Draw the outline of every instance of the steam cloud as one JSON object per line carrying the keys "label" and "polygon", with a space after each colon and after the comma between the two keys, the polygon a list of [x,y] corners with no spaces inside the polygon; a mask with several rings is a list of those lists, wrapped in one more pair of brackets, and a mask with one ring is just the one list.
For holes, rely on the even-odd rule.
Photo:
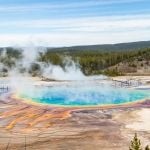
{"label": "steam cloud", "polygon": [[[34,47],[22,48],[20,49],[23,55],[21,59],[9,58],[13,60],[12,61],[16,62],[14,66],[9,68],[8,76],[9,78],[9,84],[11,88],[12,92],[16,92],[20,95],[25,95],[30,98],[33,98],[39,100],[51,100],[52,105],[54,102],[54,98],[61,100],[64,99],[64,103],[67,105],[76,103],[77,102],[80,104],[96,104],[103,103],[101,104],[110,103],[117,103],[118,97],[126,102],[133,100],[132,97],[137,98],[136,93],[133,95],[127,91],[121,90],[117,90],[111,87],[111,82],[107,81],[102,82],[101,80],[99,83],[99,79],[104,79],[108,77],[102,76],[94,76],[88,77],[83,74],[80,68],[79,63],[76,63],[68,57],[65,57],[63,62],[65,65],[63,69],[61,66],[54,65],[51,63],[40,62],[38,59],[39,52],[43,52],[46,50],[42,48],[38,48]],[[51,82],[48,86],[52,86],[50,89],[45,86],[41,88],[36,88],[37,82],[34,82],[30,73],[31,66],[36,63],[40,66],[41,76],[45,78],[59,80],[65,80],[76,81],[74,82],[67,82],[67,84],[64,82],[59,82],[57,87],[56,83]],[[0,60],[7,56],[5,49],[1,54]],[[2,63],[0,63],[0,71],[7,67]],[[141,99],[145,95],[140,95]],[[94,82],[92,81],[98,79],[98,81]]]}
{"label": "steam cloud", "polygon": [[[52,65],[54,64],[50,63],[41,62],[37,59],[39,55],[39,52],[45,52],[45,49],[43,48],[39,48],[32,46],[29,47],[23,48],[19,48],[22,53],[22,58],[18,60],[14,58],[10,58],[13,59],[14,59],[15,64],[16,65],[10,68],[9,69],[8,75],[9,79],[9,84],[12,90],[12,91],[20,93],[28,93],[29,95],[33,95],[35,92],[35,88],[33,85],[35,84],[34,80],[31,79],[31,75],[29,72],[31,68],[32,64],[38,64],[40,67],[41,76],[48,79],[61,80],[74,80],[77,84],[80,82],[76,82],[82,80],[83,85],[84,84],[89,80],[98,79],[102,79],[106,77],[102,76],[96,76],[88,77],[83,74],[80,68],[80,67],[79,63],[75,63],[70,57],[65,57],[63,61],[63,65],[64,63],[65,65],[63,69],[62,67],[57,65]],[[5,58],[6,56],[7,55],[5,50],[1,53],[1,57],[0,58]],[[2,63],[0,63],[0,70],[7,67]]]}
{"label": "steam cloud", "polygon": [[[63,64],[65,64],[64,68],[61,68],[63,67],[56,65],[51,64],[53,63],[47,63],[38,61],[39,52],[43,52],[46,50],[43,48],[39,48],[32,46],[24,48],[19,48],[22,53],[22,59],[17,60],[14,60],[15,64],[15,67],[9,68],[9,72],[8,73],[9,77],[16,76],[16,77],[19,76],[29,77],[31,76],[29,72],[31,68],[32,64],[37,64],[40,66],[41,74],[44,78],[59,80],[84,80],[88,78],[86,76],[81,71],[79,63],[76,62],[76,63],[69,57],[64,57],[63,60]],[[4,50],[3,52],[2,50],[1,58],[5,58],[6,56],[6,50]],[[1,62],[0,65],[0,69],[1,69],[7,66],[4,66]],[[104,78],[104,76],[99,77],[102,78]],[[14,59],[16,58],[12,58],[10,59]],[[21,69],[22,67],[22,71],[20,71]]]}

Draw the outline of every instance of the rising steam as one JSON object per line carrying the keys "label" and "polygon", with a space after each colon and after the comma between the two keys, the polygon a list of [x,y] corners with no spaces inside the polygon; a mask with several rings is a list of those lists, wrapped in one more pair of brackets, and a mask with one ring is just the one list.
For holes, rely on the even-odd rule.
{"label": "rising steam", "polygon": [[[11,88],[12,92],[16,92],[20,95],[24,95],[25,97],[37,100],[42,100],[42,103],[51,104],[58,104],[73,105],[71,104],[80,105],[88,105],[107,104],[133,101],[140,98],[143,98],[148,95],[142,93],[138,94],[119,89],[114,89],[111,85],[112,83],[108,80],[103,82],[98,79],[105,79],[105,76],[94,76],[88,77],[83,74],[80,68],[79,63],[75,62],[69,57],[64,57],[63,60],[64,67],[63,67],[49,63],[39,61],[38,57],[40,52],[44,52],[46,50],[42,48],[31,47],[27,48],[19,48],[22,53],[22,57],[19,59],[13,58],[9,58],[14,65],[9,68],[8,76],[9,78],[9,84]],[[59,80],[63,80],[76,81],[74,82],[58,82],[58,85],[56,84],[57,82],[49,82],[47,86],[51,86],[51,88],[47,87],[44,82],[44,87],[40,84],[39,88],[37,88],[37,82],[34,82],[31,75],[30,70],[33,64],[38,64],[40,67],[40,77],[47,79]],[[0,58],[2,62],[7,58],[5,49],[1,54]],[[7,67],[4,63],[0,63],[0,71]]]}
{"label": "rising steam", "polygon": [[[13,92],[23,93],[27,93],[30,95],[34,95],[36,91],[35,86],[34,87],[35,83],[34,81],[31,77],[33,76],[30,73],[31,66],[34,64],[38,64],[39,67],[40,65],[40,74],[39,76],[45,79],[58,80],[63,80],[76,81],[76,84],[80,83],[81,85],[80,81],[82,80],[82,85],[84,84],[86,87],[86,82],[89,80],[99,79],[103,79],[105,77],[103,76],[96,76],[88,77],[83,74],[80,68],[80,67],[79,63],[75,62],[69,57],[64,57],[63,60],[64,67],[62,67],[58,65],[53,65],[52,63],[40,62],[38,59],[39,54],[41,51],[41,53],[45,52],[45,49],[41,48],[37,48],[33,46],[31,48],[31,46],[27,48],[19,48],[21,52],[22,55],[20,59],[11,58],[13,63],[16,64],[11,67],[10,67],[8,72],[9,82],[10,87]],[[7,57],[6,51],[4,49],[1,55],[1,58],[3,58]],[[1,70],[6,67],[2,62],[0,65],[0,70]],[[78,88],[78,85],[74,85],[75,87],[77,86]]]}
{"label": "rising steam", "polygon": [[[37,64],[39,66],[40,70],[39,76],[42,77],[49,79],[60,80],[84,80],[88,78],[86,76],[81,71],[79,63],[75,62],[69,57],[63,57],[63,63],[64,67],[62,67],[58,65],[53,65],[52,63],[48,62],[49,63],[41,62],[38,59],[40,51],[41,53],[45,52],[45,49],[43,48],[39,48],[32,46],[29,47],[23,48],[18,48],[16,49],[20,49],[22,56],[20,59],[12,58],[8,58],[11,59],[12,59],[12,63],[15,63],[15,65],[9,69],[7,68],[9,77],[13,77],[12,76],[17,78],[18,76],[31,77],[30,71],[33,64]],[[2,50],[1,59],[6,58],[7,58],[6,50],[4,48],[3,52]],[[2,70],[2,68],[5,68],[8,67],[3,65],[5,64],[0,63],[0,70]],[[103,78],[103,76],[100,77]]]}

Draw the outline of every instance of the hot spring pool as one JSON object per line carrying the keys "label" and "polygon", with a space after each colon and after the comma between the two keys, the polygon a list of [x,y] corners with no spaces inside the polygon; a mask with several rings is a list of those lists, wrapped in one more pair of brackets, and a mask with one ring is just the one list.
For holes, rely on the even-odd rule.
{"label": "hot spring pool", "polygon": [[31,101],[43,104],[55,105],[64,106],[95,106],[99,105],[116,104],[121,104],[130,102],[134,102],[140,100],[150,97],[150,92],[148,91],[135,90],[127,89],[111,88],[99,86],[82,85],[74,86],[64,86],[60,85],[62,86],[42,87],[35,87],[31,89],[25,90],[27,91],[22,93],[18,96],[26,100],[31,100]]}

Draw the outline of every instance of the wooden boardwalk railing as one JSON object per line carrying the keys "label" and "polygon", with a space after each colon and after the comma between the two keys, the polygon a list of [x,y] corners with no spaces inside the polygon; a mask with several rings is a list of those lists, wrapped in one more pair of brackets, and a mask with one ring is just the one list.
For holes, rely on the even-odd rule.
{"label": "wooden boardwalk railing", "polygon": [[113,84],[113,86],[118,87],[134,87],[142,85],[142,82],[135,80],[128,80],[124,81],[116,80],[112,80]]}
{"label": "wooden boardwalk railing", "polygon": [[10,89],[10,87],[8,85],[4,84],[0,84],[0,94],[8,92]]}

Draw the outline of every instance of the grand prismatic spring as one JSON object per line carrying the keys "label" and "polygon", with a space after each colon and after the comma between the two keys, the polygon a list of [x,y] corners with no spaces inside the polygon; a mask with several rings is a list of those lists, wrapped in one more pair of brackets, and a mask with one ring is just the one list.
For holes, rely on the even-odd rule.
{"label": "grand prismatic spring", "polygon": [[48,87],[33,87],[30,91],[26,91],[19,94],[17,95],[21,98],[25,100],[29,100],[38,103],[51,105],[64,106],[72,107],[75,106],[81,107],[86,106],[91,106],[112,105],[123,104],[133,102],[137,102],[146,98],[150,98],[150,95],[148,91],[143,91],[133,89],[119,88],[106,87],[101,85],[96,85],[85,83],[85,85],[83,84],[69,85],[60,85]]}
{"label": "grand prismatic spring", "polygon": [[[112,85],[113,82],[106,79],[98,79],[75,81],[40,81],[42,80],[35,81],[24,78],[18,78],[16,81],[13,77],[13,80],[3,81],[1,83],[11,85],[7,94],[7,89],[1,93],[0,118],[0,129],[1,133],[0,140],[0,145],[2,149],[6,149],[8,147],[18,150],[25,147],[30,150],[35,149],[60,149],[60,146],[66,149],[76,147],[75,149],[83,149],[83,147],[87,149],[93,149],[100,150],[95,145],[103,146],[106,149],[110,147],[110,149],[114,149],[122,147],[126,148],[130,139],[126,138],[121,138],[123,134],[130,136],[137,130],[142,130],[147,131],[149,126],[147,123],[140,129],[131,129],[132,125],[135,121],[135,114],[143,112],[148,116],[149,112],[148,110],[149,104],[147,100],[150,96],[149,89],[141,89],[132,87],[119,87]],[[144,121],[136,119],[138,123]],[[148,135],[144,137],[147,142]],[[144,107],[147,109],[142,110]],[[80,139],[84,139],[84,142]],[[65,145],[64,143],[69,143]],[[121,143],[117,143],[121,141]]]}

